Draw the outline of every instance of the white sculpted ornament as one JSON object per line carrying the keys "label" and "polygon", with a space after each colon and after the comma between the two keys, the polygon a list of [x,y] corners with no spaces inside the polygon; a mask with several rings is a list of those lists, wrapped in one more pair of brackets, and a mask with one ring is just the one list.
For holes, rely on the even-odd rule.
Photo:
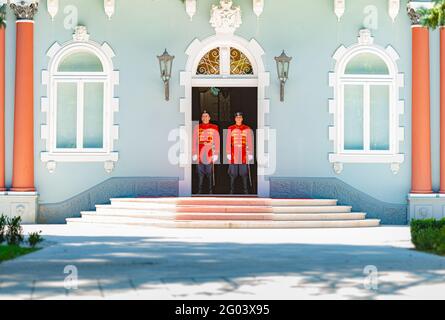
{"label": "white sculpted ornament", "polygon": [[220,0],[220,5],[212,5],[210,23],[215,29],[216,33],[223,34],[232,34],[240,26],[242,22],[241,17],[241,10],[239,6],[232,6],[233,3],[232,0]]}

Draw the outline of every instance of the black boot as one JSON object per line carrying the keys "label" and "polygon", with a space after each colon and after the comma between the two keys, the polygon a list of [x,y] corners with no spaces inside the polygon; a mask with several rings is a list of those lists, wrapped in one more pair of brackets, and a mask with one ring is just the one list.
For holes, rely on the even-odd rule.
{"label": "black boot", "polygon": [[198,194],[202,194],[203,192],[204,177],[203,175],[199,175],[199,179]]}
{"label": "black boot", "polygon": [[243,190],[244,194],[247,194],[245,195],[249,194],[248,178],[249,177],[242,177],[243,185]]}
{"label": "black boot", "polygon": [[209,177],[209,193],[210,195],[213,194],[213,178],[211,174]]}
{"label": "black boot", "polygon": [[231,195],[235,194],[235,182],[236,178],[234,177],[230,177],[230,193]]}

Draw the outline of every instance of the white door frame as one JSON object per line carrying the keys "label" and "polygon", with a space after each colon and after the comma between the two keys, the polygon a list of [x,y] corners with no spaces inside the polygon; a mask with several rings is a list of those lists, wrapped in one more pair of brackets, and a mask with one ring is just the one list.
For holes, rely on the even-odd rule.
{"label": "white door frame", "polygon": [[[269,101],[266,97],[265,90],[270,84],[270,79],[269,72],[265,71],[264,64],[262,58],[264,51],[255,39],[249,41],[236,35],[225,35],[217,34],[202,41],[195,39],[189,46],[186,51],[188,58],[185,70],[180,73],[180,84],[184,87],[185,93],[184,98],[180,99],[180,112],[184,114],[184,123],[180,128],[181,142],[179,167],[183,170],[183,176],[179,183],[179,196],[192,196],[192,165],[191,161],[192,135],[193,126],[192,119],[192,91],[193,87],[257,87],[258,95],[258,122],[257,143],[256,148],[257,152],[258,174],[258,196],[263,197],[270,197],[270,191],[269,180],[264,174],[267,170],[267,165],[269,162],[269,155],[266,149],[266,142],[269,136],[269,127],[266,123],[266,116],[269,112]],[[232,47],[237,49],[244,53],[251,63],[254,71],[254,76],[202,76],[196,75],[197,67],[202,57],[209,51],[219,47]]]}

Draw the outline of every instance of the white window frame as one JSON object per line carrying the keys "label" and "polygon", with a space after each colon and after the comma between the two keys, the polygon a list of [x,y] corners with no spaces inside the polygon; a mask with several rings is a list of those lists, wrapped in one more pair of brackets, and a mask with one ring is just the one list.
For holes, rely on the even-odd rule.
{"label": "white window frame", "polygon": [[[399,99],[399,89],[404,86],[404,75],[398,72],[397,61],[399,57],[395,50],[389,45],[386,49],[374,44],[369,30],[361,30],[358,43],[347,48],[342,46],[336,51],[333,57],[336,62],[335,72],[329,73],[329,84],[334,90],[334,98],[329,101],[329,112],[334,116],[334,125],[329,127],[329,137],[334,145],[334,152],[329,154],[329,161],[333,164],[334,170],[338,175],[342,172],[344,163],[383,163],[390,164],[393,173],[397,174],[400,169],[400,164],[404,162],[404,154],[399,154],[400,142],[404,141],[404,128],[399,126],[400,117],[404,112],[404,102]],[[344,145],[344,89],[345,85],[362,85],[364,92],[363,96],[364,118],[363,133],[364,150],[345,150]],[[370,150],[370,89],[371,85],[384,85],[389,86],[389,150]],[[363,75],[345,74],[346,67],[351,60],[358,55],[365,53],[374,54],[384,61],[389,71],[389,75]]]}
{"label": "white window frame", "polygon": [[[47,123],[41,127],[41,137],[46,141],[46,150],[41,153],[41,159],[46,165],[49,172],[55,172],[56,162],[103,162],[106,171],[111,172],[119,158],[118,152],[114,151],[114,141],[118,139],[119,126],[114,124],[114,113],[119,111],[119,99],[114,97],[114,87],[119,83],[119,72],[114,70],[112,60],[114,54],[111,48],[105,43],[101,45],[89,40],[89,35],[74,33],[73,40],[61,45],[56,43],[49,49],[48,54],[50,58],[49,69],[42,72],[42,83],[47,86],[47,97],[42,97],[41,110],[47,114]],[[77,148],[57,148],[57,84],[64,82],[77,84]],[[83,148],[83,137],[84,133],[83,126],[84,119],[83,114],[83,107],[84,99],[83,90],[85,83],[99,82],[104,84],[103,115],[103,148]],[[76,52],[87,52],[99,58],[103,67],[103,72],[59,72],[58,68],[63,59]]]}

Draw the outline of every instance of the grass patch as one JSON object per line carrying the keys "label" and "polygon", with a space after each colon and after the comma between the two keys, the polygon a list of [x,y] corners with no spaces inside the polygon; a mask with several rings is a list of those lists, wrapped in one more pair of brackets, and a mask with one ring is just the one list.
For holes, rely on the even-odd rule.
{"label": "grass patch", "polygon": [[412,221],[411,226],[411,231],[412,241],[416,249],[420,251],[437,254],[440,255],[445,256],[445,219],[440,220],[430,219],[425,220],[416,220]]}
{"label": "grass patch", "polygon": [[39,248],[34,248],[22,247],[15,245],[7,246],[9,245],[0,245],[0,263],[4,261],[10,260],[39,250]]}

